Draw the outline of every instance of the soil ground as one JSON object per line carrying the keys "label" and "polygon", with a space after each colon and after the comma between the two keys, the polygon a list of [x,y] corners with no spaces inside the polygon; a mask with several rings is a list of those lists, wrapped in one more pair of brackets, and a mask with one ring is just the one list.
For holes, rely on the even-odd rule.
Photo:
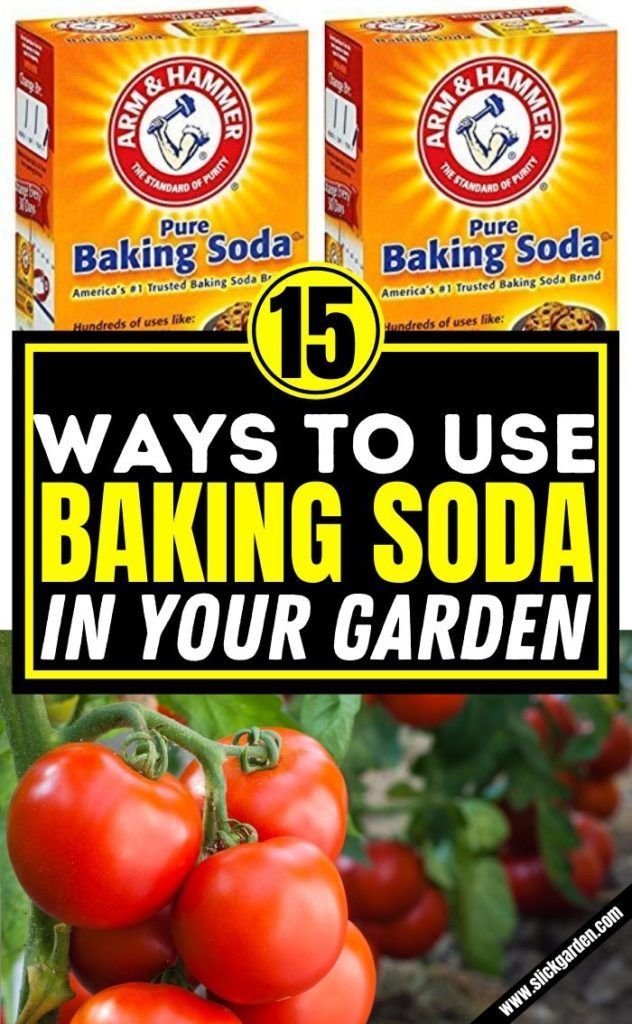
{"label": "soil ground", "polygon": [[[492,1002],[579,928],[588,915],[583,911],[576,916],[558,921],[538,921],[521,918],[507,957],[504,979],[490,978],[462,969],[453,940],[448,935],[441,941],[426,961],[397,962],[385,958],[381,964],[378,998],[371,1020],[372,1024],[469,1024]],[[527,1024],[629,1024],[632,1018],[632,930],[625,926],[520,1017]],[[622,806],[612,823],[617,845],[617,856],[608,888],[602,892],[595,910],[607,902],[632,881],[632,778],[632,774],[620,779],[623,796]]]}

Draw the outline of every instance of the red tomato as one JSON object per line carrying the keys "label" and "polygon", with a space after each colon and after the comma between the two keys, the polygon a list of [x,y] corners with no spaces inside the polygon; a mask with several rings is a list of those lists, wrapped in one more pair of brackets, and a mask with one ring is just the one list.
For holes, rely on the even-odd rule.
{"label": "red tomato", "polygon": [[602,779],[623,771],[629,766],[632,760],[632,730],[627,720],[623,715],[619,714],[613,719],[610,731],[605,737],[599,753],[595,759],[588,764],[589,776],[594,779]]}
{"label": "red tomato", "polygon": [[608,827],[599,819],[581,812],[574,812],[571,817],[574,827],[582,839],[597,850],[605,872],[607,875],[612,867],[616,851],[614,839]]}
{"label": "red tomato", "polygon": [[131,983],[106,989],[88,999],[73,1019],[73,1024],[239,1024],[238,1018],[227,1008],[205,1000],[185,989],[170,985],[156,985],[145,983]]}
{"label": "red tomato", "polygon": [[90,997],[91,993],[86,989],[70,974],[68,978],[69,983],[75,995],[61,1006],[58,1010],[57,1024],[70,1024],[79,1009]]}
{"label": "red tomato", "polygon": [[428,887],[421,860],[411,846],[395,841],[377,840],[368,842],[365,849],[370,863],[365,864],[345,856],[338,858],[338,865],[345,888],[351,917],[374,922],[388,921],[398,917],[416,902]]}
{"label": "red tomato", "polygon": [[441,891],[433,887],[429,887],[416,903],[400,917],[385,923],[361,922],[361,928],[385,955],[398,959],[406,959],[421,956],[434,946],[446,929],[449,921],[449,911],[447,902]]}
{"label": "red tomato", "polygon": [[195,803],[179,780],[167,775],[153,782],[128,767],[122,759],[107,747],[91,743],[77,743],[58,747],[35,762],[22,777],[10,803],[7,828],[8,847],[13,867],[26,894],[47,914],[69,924],[94,928],[121,928],[144,921],[170,902],[195,864],[201,845],[201,821]]}
{"label": "red tomato", "polygon": [[376,969],[371,951],[363,935],[353,924],[349,923],[343,948],[334,966],[319,982],[307,991],[279,1002],[250,1006],[233,1006],[243,1024],[366,1024],[374,1001],[376,988]]}
{"label": "red tomato", "polygon": [[433,729],[452,718],[461,710],[467,699],[467,695],[447,694],[383,694],[382,702],[396,719],[403,723],[423,729]]}
{"label": "red tomato", "polygon": [[85,987],[93,992],[109,987],[133,981],[149,981],[177,961],[177,953],[171,936],[170,921],[171,907],[166,907],[158,914],[148,920],[124,929],[98,929],[72,928],[70,946],[70,959],[73,972]]}
{"label": "red tomato", "polygon": [[[520,910],[537,917],[554,917],[574,912],[579,908],[556,889],[546,873],[542,858],[538,854],[521,857],[510,857],[505,860],[505,866],[515,901]],[[585,844],[571,851],[570,858],[572,879],[579,892],[590,901],[595,898],[604,879],[604,867],[595,846]]]}
{"label": "red tomato", "polygon": [[173,907],[172,928],[175,944],[187,970],[221,999],[231,1003],[264,1003],[295,995],[315,985],[331,969],[342,949],[346,933],[347,911],[343,885],[334,865],[314,844],[293,837],[278,837],[261,843],[247,844],[220,852],[201,862],[187,880]]}
{"label": "red tomato", "polygon": [[607,778],[605,779],[577,779],[574,783],[573,787],[572,806],[577,810],[582,811],[600,818],[610,818],[618,808],[620,800],[620,792],[617,784],[613,779]]}
{"label": "red tomato", "polygon": [[[229,757],[224,763],[224,772],[227,784],[227,804],[229,816],[253,825],[261,841],[285,834],[308,840],[322,849],[333,860],[339,853],[345,841],[348,798],[344,777],[333,759],[319,742],[311,737],[287,728],[277,728],[282,743],[279,763],[274,769],[244,773],[237,758]],[[182,781],[202,809],[205,795],[204,774],[198,762],[192,762],[183,772]],[[232,740],[226,737],[221,742],[231,744]]]}
{"label": "red tomato", "polygon": [[529,706],[523,713],[523,718],[538,735],[543,745],[552,747],[555,751],[559,751],[569,737],[577,733],[579,727],[572,709],[568,703],[556,695],[542,694],[537,697],[537,706]]}

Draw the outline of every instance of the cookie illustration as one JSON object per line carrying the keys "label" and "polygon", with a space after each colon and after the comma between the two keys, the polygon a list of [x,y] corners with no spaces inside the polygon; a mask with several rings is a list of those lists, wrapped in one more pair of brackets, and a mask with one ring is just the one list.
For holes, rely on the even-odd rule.
{"label": "cookie illustration", "polygon": [[216,331],[232,331],[245,330],[252,305],[252,302],[242,301],[234,304],[228,307],[221,313],[216,322],[213,329]]}
{"label": "cookie illustration", "polygon": [[552,319],[567,308],[561,303],[557,302],[546,302],[532,311],[526,319],[523,328],[526,331],[543,331],[552,330]]}
{"label": "cookie illustration", "polygon": [[594,316],[591,311],[582,307],[574,306],[567,306],[553,315],[551,325],[553,330],[560,331],[591,331],[596,329],[596,324]]}

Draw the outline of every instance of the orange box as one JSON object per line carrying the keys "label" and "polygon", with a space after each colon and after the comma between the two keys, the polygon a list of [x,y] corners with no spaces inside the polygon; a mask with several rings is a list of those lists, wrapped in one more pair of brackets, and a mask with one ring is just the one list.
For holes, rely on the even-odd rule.
{"label": "orange box", "polygon": [[18,328],[112,330],[177,329],[224,329],[243,326],[252,299],[273,273],[307,258],[307,37],[304,30],[258,7],[24,22],[17,25],[16,184],[17,237],[16,242],[17,314]]}
{"label": "orange box", "polygon": [[591,330],[616,327],[616,33],[565,6],[521,10],[328,22],[326,33],[326,240],[326,259],[355,270],[367,280],[382,302],[387,327],[397,329]]}

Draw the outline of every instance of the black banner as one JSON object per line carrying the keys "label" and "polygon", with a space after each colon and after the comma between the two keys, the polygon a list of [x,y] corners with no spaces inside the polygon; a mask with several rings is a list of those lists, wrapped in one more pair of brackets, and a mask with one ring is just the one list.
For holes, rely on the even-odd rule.
{"label": "black banner", "polygon": [[494,1003],[475,1019],[471,1024],[493,1024],[517,1018],[582,962],[616,932],[629,922],[632,912],[632,885],[628,887],[602,908],[567,939],[515,984]]}
{"label": "black banner", "polygon": [[14,548],[15,688],[20,691],[116,690],[133,680],[137,689],[172,689],[174,677],[190,692],[238,679],[240,688],[257,689],[263,679],[302,689],[405,690],[615,692],[618,686],[617,435],[617,339],[613,334],[508,336],[497,333],[388,335],[376,366],[358,386],[338,397],[310,402],[278,388],[258,369],[244,335],[187,334],[98,335],[61,333],[15,336],[15,544]]}

